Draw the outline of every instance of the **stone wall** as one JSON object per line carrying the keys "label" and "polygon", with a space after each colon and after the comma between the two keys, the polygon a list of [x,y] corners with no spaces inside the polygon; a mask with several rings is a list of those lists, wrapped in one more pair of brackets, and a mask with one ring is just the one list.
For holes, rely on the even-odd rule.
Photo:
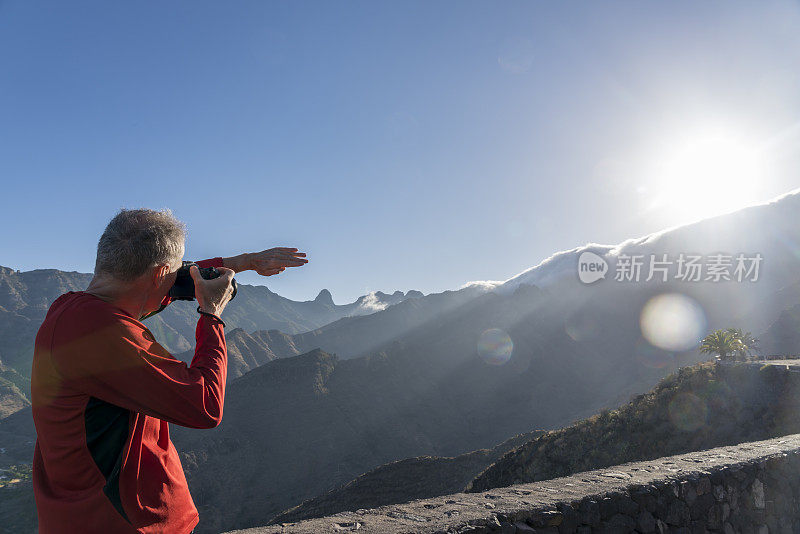
{"label": "stone wall", "polygon": [[764,441],[746,443],[584,472],[562,478],[490,490],[482,493],[456,494],[367,510],[362,510],[294,523],[235,531],[240,534],[303,534],[354,531],[385,534],[404,533],[541,533],[556,534],[579,533],[670,532],[691,534],[708,532],[773,534],[778,533],[800,533],[800,433]]}

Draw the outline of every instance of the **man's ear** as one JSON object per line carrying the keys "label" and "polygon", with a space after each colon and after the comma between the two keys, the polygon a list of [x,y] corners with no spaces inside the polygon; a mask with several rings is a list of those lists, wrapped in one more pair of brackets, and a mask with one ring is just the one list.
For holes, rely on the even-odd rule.
{"label": "man's ear", "polygon": [[155,287],[160,287],[164,282],[166,278],[170,271],[170,266],[167,264],[159,264],[153,269],[152,274],[152,282]]}

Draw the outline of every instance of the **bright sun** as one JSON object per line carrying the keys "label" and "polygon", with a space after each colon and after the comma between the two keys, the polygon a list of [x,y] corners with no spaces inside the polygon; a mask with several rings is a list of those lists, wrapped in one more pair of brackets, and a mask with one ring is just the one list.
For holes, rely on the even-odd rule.
{"label": "bright sun", "polygon": [[697,138],[678,147],[662,159],[656,173],[651,208],[666,211],[682,220],[704,218],[732,211],[757,202],[756,192],[763,177],[759,152],[753,145],[725,135],[711,135]]}

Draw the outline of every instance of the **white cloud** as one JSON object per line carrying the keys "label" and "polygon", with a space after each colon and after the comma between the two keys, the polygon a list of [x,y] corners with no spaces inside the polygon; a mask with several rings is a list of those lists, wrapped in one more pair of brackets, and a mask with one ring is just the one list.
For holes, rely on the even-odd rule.
{"label": "white cloud", "polygon": [[377,296],[375,291],[373,291],[364,296],[357,309],[358,312],[368,313],[372,313],[384,310],[388,307],[388,304],[380,301],[380,300]]}
{"label": "white cloud", "polygon": [[485,291],[490,291],[496,288],[504,283],[503,281],[493,281],[488,280],[484,281],[471,281],[464,284],[457,289],[464,289],[468,287],[477,287]]}

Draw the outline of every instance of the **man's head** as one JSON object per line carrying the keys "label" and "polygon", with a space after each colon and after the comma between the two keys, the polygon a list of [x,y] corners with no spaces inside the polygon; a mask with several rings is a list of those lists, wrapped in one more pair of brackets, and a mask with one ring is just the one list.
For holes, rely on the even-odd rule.
{"label": "man's head", "polygon": [[109,280],[119,287],[127,287],[142,294],[146,298],[148,311],[156,308],[174,282],[175,273],[180,266],[184,254],[185,226],[173,216],[170,210],[166,209],[159,211],[144,209],[122,209],[108,224],[98,243],[95,276]]}

